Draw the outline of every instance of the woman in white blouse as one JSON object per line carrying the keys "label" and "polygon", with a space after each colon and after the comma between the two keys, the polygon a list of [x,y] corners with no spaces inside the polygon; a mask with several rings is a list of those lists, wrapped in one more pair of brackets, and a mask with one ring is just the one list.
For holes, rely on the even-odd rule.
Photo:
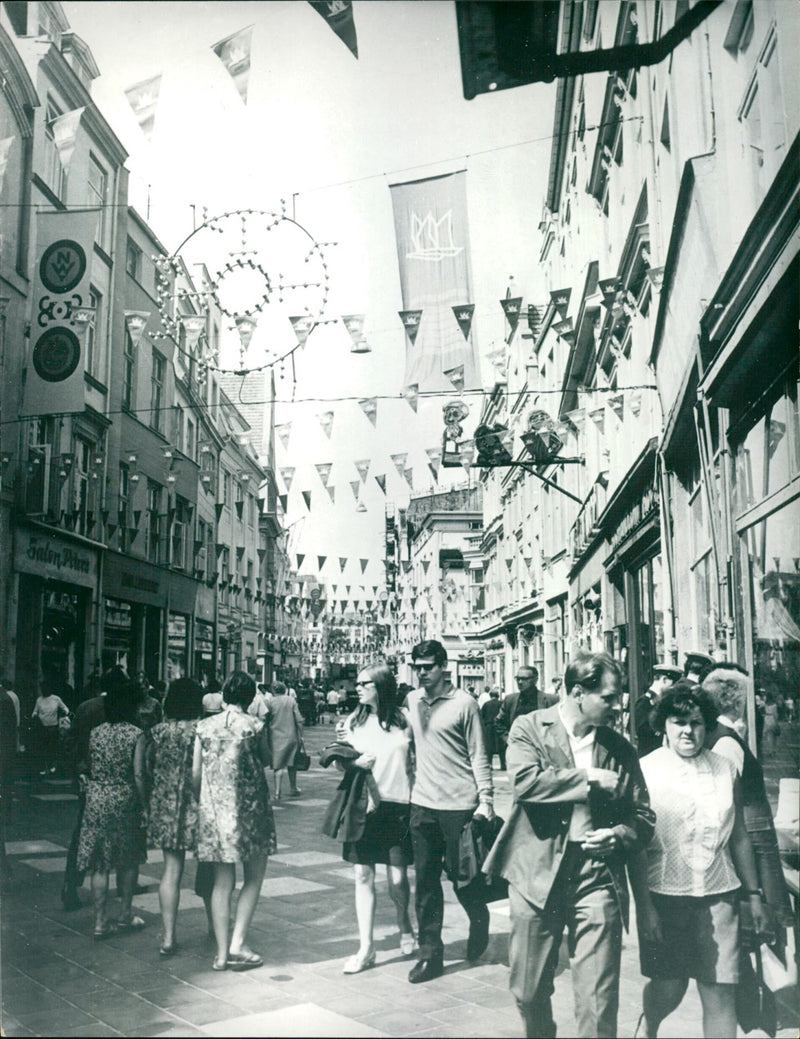
{"label": "woman in white blouse", "polygon": [[356,683],[359,705],[343,724],[341,734],[360,754],[353,765],[371,770],[380,799],[377,806],[370,795],[363,836],[357,841],[343,844],[343,857],[354,864],[355,880],[355,901],[360,943],[358,952],[345,962],[342,972],[349,974],[358,973],[375,964],[373,930],[375,911],[375,869],[377,862],[386,864],[389,894],[395,904],[400,934],[400,948],[404,955],[411,955],[416,945],[409,915],[410,893],[407,872],[411,859],[411,843],[409,834],[411,753],[411,732],[398,701],[396,680],[388,666],[380,662],[368,666],[360,672]]}
{"label": "woman in white blouse", "polygon": [[656,706],[653,727],[664,734],[665,744],[640,760],[656,819],[655,834],[649,848],[628,864],[636,902],[642,973],[649,978],[643,992],[643,1012],[647,1037],[656,1037],[661,1022],[680,1004],[691,978],[695,978],[703,1007],[703,1035],[708,1038],[736,1036],[735,986],[738,980],[738,920],[740,899],[749,902],[756,931],[763,932],[766,921],[752,846],[743,822],[738,778],[731,762],[703,748],[707,730],[716,724],[717,710],[708,694],[684,681],[673,686]]}

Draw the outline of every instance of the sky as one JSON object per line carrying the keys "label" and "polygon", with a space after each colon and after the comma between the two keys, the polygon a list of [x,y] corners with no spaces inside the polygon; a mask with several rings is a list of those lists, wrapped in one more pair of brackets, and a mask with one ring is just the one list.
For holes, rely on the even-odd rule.
{"label": "sky", "polygon": [[[281,228],[322,246],[331,285],[325,312],[332,322],[317,327],[291,369],[277,379],[276,422],[292,424],[287,450],[276,440],[277,469],[294,468],[288,511],[292,552],[307,556],[302,571],[317,575],[317,556],[328,557],[318,577],[328,583],[370,587],[382,583],[384,506],[404,507],[410,495],[466,481],[465,471],[443,469],[435,485],[424,450],[441,445],[443,397],[421,399],[415,413],[403,398],[405,334],[397,311],[403,309],[389,184],[465,169],[475,304],[473,335],[481,357],[506,334],[501,306],[511,274],[522,295],[536,280],[536,232],[546,188],[556,87],[535,84],[463,100],[455,12],[451,0],[356,0],[353,6],[358,40],[358,60],[305,0],[265,2],[67,2],[63,6],[71,26],[90,47],[101,74],[93,85],[93,97],[130,154],[131,200],[169,250],[202,260],[202,249],[242,248],[232,230],[218,236],[192,230],[204,217],[246,208],[286,212],[300,227],[285,222]],[[212,47],[220,39],[253,25],[250,81],[246,106]],[[152,140],[143,137],[123,90],[158,73],[163,77]],[[283,308],[276,304],[261,320],[252,346],[284,353],[296,341]],[[366,314],[364,330],[373,352],[354,355],[339,314]],[[371,469],[358,490],[361,512],[350,483],[360,479],[353,462],[369,459]],[[403,452],[413,473],[413,492],[390,458]],[[370,423],[357,401],[378,396],[377,423]],[[471,412],[464,428],[468,435],[480,414],[480,396],[466,396]],[[280,264],[281,243],[276,235],[263,247],[271,265]],[[332,503],[314,467],[331,463]],[[317,415],[335,412],[330,438],[323,431]],[[491,387],[490,364],[482,361],[485,386]],[[373,477],[386,474],[386,496]],[[312,492],[308,510],[301,491]],[[342,574],[339,557],[350,560]],[[363,575],[359,559],[370,559]]]}

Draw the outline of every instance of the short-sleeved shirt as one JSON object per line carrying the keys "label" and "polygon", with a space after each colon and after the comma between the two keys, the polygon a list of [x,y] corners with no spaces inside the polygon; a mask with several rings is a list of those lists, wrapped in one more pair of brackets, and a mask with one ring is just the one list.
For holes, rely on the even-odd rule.
{"label": "short-sleeved shirt", "polygon": [[704,897],[731,892],[741,886],[732,862],[729,846],[735,819],[734,784],[736,775],[734,766],[725,758],[705,750],[692,758],[683,758],[667,747],[662,747],[641,759],[641,766],[656,816],[655,835],[647,850],[649,888],[653,891],[666,895]]}

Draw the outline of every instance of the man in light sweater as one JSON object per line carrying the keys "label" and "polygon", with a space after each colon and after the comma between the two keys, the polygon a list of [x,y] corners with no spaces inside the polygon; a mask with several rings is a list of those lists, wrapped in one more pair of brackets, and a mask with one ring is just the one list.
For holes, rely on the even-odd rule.
{"label": "man in light sweater", "polygon": [[416,772],[411,798],[410,824],[416,876],[416,910],[419,932],[419,960],[409,973],[409,982],[420,983],[437,977],[443,973],[443,945],[441,936],[444,904],[441,876],[443,866],[470,921],[467,960],[477,959],[488,947],[489,919],[482,878],[464,886],[457,886],[459,838],[464,825],[477,815],[493,818],[493,782],[477,702],[446,679],[447,651],[439,641],[423,641],[412,649],[412,665],[417,672],[421,688],[408,693],[408,714],[415,742]]}

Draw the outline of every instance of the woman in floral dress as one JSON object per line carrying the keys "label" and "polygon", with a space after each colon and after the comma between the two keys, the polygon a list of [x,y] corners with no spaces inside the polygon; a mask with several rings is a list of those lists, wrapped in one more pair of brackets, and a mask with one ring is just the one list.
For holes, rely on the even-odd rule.
{"label": "woman in floral dress", "polygon": [[163,940],[159,951],[162,958],[174,955],[178,948],[175,938],[175,927],[180,899],[180,888],[184,867],[186,851],[195,849],[197,842],[197,807],[192,788],[193,751],[197,722],[202,714],[203,688],[192,679],[184,677],[171,682],[164,704],[165,720],[151,728],[148,750],[148,774],[151,778],[148,837],[150,846],[162,848],[164,860],[164,870],[159,889],[159,899],[163,923]]}
{"label": "woman in floral dress", "polygon": [[[144,921],[132,913],[132,898],[139,865],[147,860],[146,833],[144,822],[144,807],[146,803],[145,744],[143,733],[131,720],[135,707],[129,682],[110,685],[105,698],[105,722],[95,727],[89,737],[90,770],[86,794],[86,802],[79,840],[77,865],[79,870],[90,872],[94,914],[94,939],[101,940],[121,931],[132,931],[144,927]],[[121,912],[117,922],[109,922],[107,905],[109,873],[116,870],[121,900]]]}
{"label": "woman in floral dress", "polygon": [[[222,712],[198,722],[193,755],[193,784],[199,807],[197,856],[199,860],[213,862],[215,874],[211,906],[217,950],[213,970],[248,970],[262,965],[262,958],[246,945],[247,934],[256,906],[269,854],[276,850],[275,828],[265,772],[270,763],[269,731],[263,723],[246,712],[257,690],[254,682],[245,672],[237,671],[230,676],[224,688]],[[237,861],[243,864],[244,880],[237,903],[233,929],[229,939],[229,924]]]}

